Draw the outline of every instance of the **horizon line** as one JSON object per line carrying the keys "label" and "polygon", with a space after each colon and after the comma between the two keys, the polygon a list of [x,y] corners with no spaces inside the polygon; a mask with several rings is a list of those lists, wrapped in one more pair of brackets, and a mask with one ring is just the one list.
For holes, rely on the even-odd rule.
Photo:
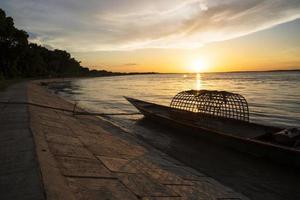
{"label": "horizon line", "polygon": [[217,73],[239,73],[262,72],[275,72],[296,71],[300,71],[300,68],[295,68],[297,69],[287,69],[269,70],[254,70],[230,71],[225,71],[207,72],[153,72],[150,71],[146,72],[118,72],[110,71],[113,73],[121,73],[132,74],[136,73],[141,74],[200,74]]}

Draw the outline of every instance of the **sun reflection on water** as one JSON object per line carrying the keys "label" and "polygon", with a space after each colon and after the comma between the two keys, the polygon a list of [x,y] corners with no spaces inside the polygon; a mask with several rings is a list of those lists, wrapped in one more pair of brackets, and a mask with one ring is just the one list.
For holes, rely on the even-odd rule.
{"label": "sun reflection on water", "polygon": [[202,86],[201,74],[199,73],[197,73],[196,76],[196,88],[195,86],[196,90],[200,90]]}
{"label": "sun reflection on water", "polygon": [[[249,104],[251,115],[251,121],[274,126],[291,127],[299,127],[300,121],[300,108],[299,103],[300,95],[298,91],[300,86],[300,72],[272,72],[268,73],[195,73],[183,74],[167,74],[108,77],[104,77],[84,79],[76,79],[65,89],[60,94],[71,101],[82,100],[82,105],[86,109],[95,112],[104,112],[108,113],[119,112],[136,112],[135,108],[122,97],[127,96],[164,105],[169,106],[171,99],[178,93],[182,91],[193,89],[223,90],[241,94],[246,98]],[[128,118],[136,118],[136,116],[128,116]],[[116,118],[123,118],[124,116]]]}

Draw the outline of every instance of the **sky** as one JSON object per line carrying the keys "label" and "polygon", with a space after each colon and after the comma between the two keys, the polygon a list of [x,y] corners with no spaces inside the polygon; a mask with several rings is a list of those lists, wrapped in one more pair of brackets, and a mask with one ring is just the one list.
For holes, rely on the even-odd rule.
{"label": "sky", "polygon": [[0,7],[4,9],[8,15],[14,18],[16,26],[28,32],[30,36],[30,41],[40,44],[50,49],[63,49],[68,51],[85,66],[95,69],[104,69],[112,71],[133,72],[142,72],[153,71],[157,72],[240,71],[288,69],[300,69],[300,0],[146,0],[47,0],[0,0]]}

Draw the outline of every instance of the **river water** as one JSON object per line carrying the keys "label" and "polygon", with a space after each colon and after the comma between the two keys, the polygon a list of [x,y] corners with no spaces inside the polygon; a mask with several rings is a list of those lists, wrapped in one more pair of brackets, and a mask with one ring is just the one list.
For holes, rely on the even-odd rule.
{"label": "river water", "polygon": [[[122,97],[128,96],[168,106],[174,95],[183,90],[198,89],[225,90],[243,95],[249,103],[250,115],[250,121],[258,123],[283,127],[300,127],[300,72],[266,72],[252,73],[222,73],[198,74],[167,74],[127,76],[74,79],[70,81],[58,83],[52,86],[55,92],[71,102],[76,101],[80,107],[92,112],[113,113],[127,113],[138,112],[135,108]],[[111,123],[133,135],[191,167],[219,181],[223,184],[245,195],[251,199],[262,200],[271,200],[276,199],[289,200],[300,199],[299,189],[300,185],[300,174],[298,169],[284,167],[260,158],[244,154],[199,138],[190,136],[182,130],[178,131],[161,126],[144,119],[142,115],[115,115],[102,118],[110,124]]]}
{"label": "river water", "polygon": [[[58,92],[60,95],[72,101],[77,101],[79,105],[89,111],[105,113],[136,112],[137,110],[122,97],[127,96],[152,102],[165,105],[169,105],[172,97],[181,91],[192,89],[225,90],[243,95],[247,100],[249,104],[250,116],[250,121],[257,123],[282,127],[300,127],[300,72],[250,72],[248,73],[214,73],[192,74],[164,74],[144,75],[122,76],[76,79],[71,82],[65,87],[60,88]],[[109,119],[123,127],[129,127],[142,117],[138,115],[132,116],[110,116]]]}

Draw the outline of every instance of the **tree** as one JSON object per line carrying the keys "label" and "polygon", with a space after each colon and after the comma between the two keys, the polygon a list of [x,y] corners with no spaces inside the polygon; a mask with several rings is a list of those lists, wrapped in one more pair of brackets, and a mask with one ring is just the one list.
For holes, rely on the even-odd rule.
{"label": "tree", "polygon": [[28,35],[25,31],[17,29],[14,25],[13,18],[7,17],[4,11],[0,8],[0,77],[8,78],[21,77],[52,77],[83,76],[96,76],[111,75],[112,72],[93,70],[91,71],[87,68],[83,68],[77,60],[71,57],[70,53],[66,51],[55,49],[56,50],[51,50],[36,44],[28,42]]}
{"label": "tree", "polygon": [[23,56],[26,51],[28,44],[28,35],[25,31],[16,29],[14,25],[13,19],[10,17],[6,17],[6,15],[4,11],[0,9],[0,53],[1,51],[0,58],[0,70],[2,74],[6,77],[14,77],[20,75],[19,70],[18,62],[21,57]]}

